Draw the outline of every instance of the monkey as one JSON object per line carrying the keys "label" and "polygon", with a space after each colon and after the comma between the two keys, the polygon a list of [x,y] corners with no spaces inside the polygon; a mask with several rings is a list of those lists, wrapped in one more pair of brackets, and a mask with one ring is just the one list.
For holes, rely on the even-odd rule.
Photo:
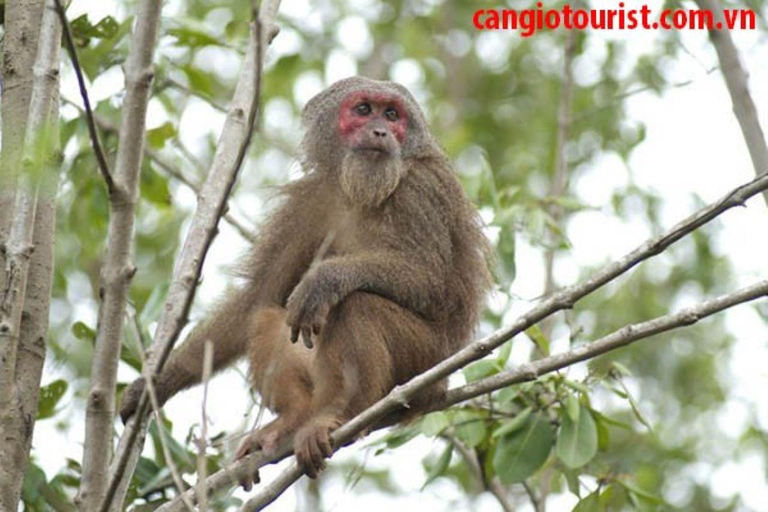
{"label": "monkey", "polygon": [[[292,443],[297,460],[310,478],[315,478],[333,452],[331,432],[406,381],[454,353],[468,342],[481,314],[484,297],[491,284],[489,246],[479,216],[462,189],[449,158],[431,134],[425,116],[411,93],[401,84],[353,76],[337,82],[311,99],[302,111],[303,136],[300,159],[304,174],[280,190],[280,204],[260,228],[253,247],[236,267],[245,284],[228,293],[212,314],[195,327],[183,344],[174,351],[155,382],[160,402],[201,381],[203,348],[208,339],[214,346],[213,370],[220,370],[246,354],[250,363],[250,382],[277,419],[245,436],[236,454],[237,460],[258,449],[269,455]],[[403,421],[441,399],[447,387],[445,380],[418,396],[395,421]],[[120,412],[124,423],[134,414],[145,383],[140,377],[124,391]]]}

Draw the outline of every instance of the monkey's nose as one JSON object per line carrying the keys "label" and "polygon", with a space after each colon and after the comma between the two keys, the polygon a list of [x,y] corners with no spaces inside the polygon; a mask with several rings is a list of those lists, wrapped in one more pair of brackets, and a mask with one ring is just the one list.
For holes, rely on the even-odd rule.
{"label": "monkey's nose", "polygon": [[386,130],[380,129],[375,129],[375,128],[371,131],[373,131],[374,136],[379,137],[386,137],[387,133]]}

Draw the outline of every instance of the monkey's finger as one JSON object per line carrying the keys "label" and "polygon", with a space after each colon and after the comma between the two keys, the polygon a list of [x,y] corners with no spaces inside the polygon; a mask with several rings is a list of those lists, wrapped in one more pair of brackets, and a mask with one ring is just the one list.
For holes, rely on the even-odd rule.
{"label": "monkey's finger", "polygon": [[296,343],[298,340],[299,336],[299,332],[300,330],[298,326],[295,325],[291,327],[291,332],[290,339],[292,343]]}
{"label": "monkey's finger", "polygon": [[325,458],[329,458],[333,453],[333,448],[332,444],[330,440],[330,436],[323,436],[318,439],[318,444],[320,451]]}
{"label": "monkey's finger", "polygon": [[308,328],[303,328],[302,331],[302,337],[304,344],[308,349],[312,349],[313,347],[313,342],[311,336],[311,330]]}
{"label": "monkey's finger", "polygon": [[239,481],[240,486],[242,487],[245,492],[250,492],[253,487],[253,483],[252,479],[246,476],[246,477],[241,478]]}
{"label": "monkey's finger", "polygon": [[319,445],[319,440],[316,436],[310,443],[310,458],[307,465],[308,473],[311,478],[316,478],[318,474],[325,466],[325,458],[324,458]]}

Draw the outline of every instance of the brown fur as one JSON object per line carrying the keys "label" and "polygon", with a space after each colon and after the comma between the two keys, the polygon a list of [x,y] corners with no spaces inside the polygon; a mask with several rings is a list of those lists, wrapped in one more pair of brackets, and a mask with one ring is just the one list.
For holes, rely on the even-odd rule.
{"label": "brown fur", "polygon": [[[157,384],[163,401],[200,380],[204,340],[215,342],[214,367],[218,370],[248,352],[253,385],[279,418],[249,435],[240,447],[238,458],[258,448],[273,452],[292,438],[296,455],[310,476],[314,477],[332,451],[329,433],[400,384],[444,359],[465,344],[475,326],[489,282],[486,260],[487,246],[477,214],[468,202],[445,155],[430,135],[423,114],[407,90],[396,84],[357,77],[338,82],[311,100],[302,115],[307,135],[303,143],[305,176],[283,188],[283,204],[263,226],[252,251],[240,266],[247,283],[233,293],[206,319],[172,355]],[[398,99],[407,109],[407,128],[401,144],[386,133],[384,151],[360,151],[335,128],[343,99],[361,91]],[[139,380],[128,390],[120,411],[124,419],[132,414],[144,383]],[[416,410],[445,390],[444,382],[413,405]],[[354,141],[367,145],[367,124],[354,133]],[[291,343],[300,337],[306,345]]]}

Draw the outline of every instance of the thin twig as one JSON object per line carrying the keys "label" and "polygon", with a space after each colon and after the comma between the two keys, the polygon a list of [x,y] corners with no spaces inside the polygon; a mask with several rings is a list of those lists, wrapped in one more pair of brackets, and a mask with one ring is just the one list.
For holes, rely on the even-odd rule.
{"label": "thin twig", "polygon": [[207,463],[206,454],[208,430],[207,404],[210,378],[213,371],[213,345],[210,340],[206,340],[204,347],[203,368],[202,374],[203,392],[203,399],[201,409],[201,430],[199,438],[197,441],[198,451],[197,463],[198,479],[197,483],[200,511],[204,512],[208,511],[207,495],[205,491],[205,480],[207,477]]}
{"label": "thin twig", "polygon": [[531,486],[529,482],[524,480],[522,484],[536,512],[542,512],[542,502],[541,498],[537,495],[536,490]]}
{"label": "thin twig", "polygon": [[[729,30],[710,29],[709,36],[714,46],[720,63],[720,67],[732,102],[734,112],[740,127],[752,161],[755,173],[759,174],[768,172],[768,147],[755,105],[749,91],[748,74],[745,68],[741,64],[738,51],[734,43]],[[727,26],[724,19],[723,10],[718,0],[694,0],[702,9],[712,13],[717,23],[722,23],[723,28]],[[763,196],[768,206],[768,192],[764,192]]]}
{"label": "thin twig", "polygon": [[[550,185],[549,196],[556,199],[566,194],[569,168],[565,148],[570,136],[574,82],[573,73],[573,65],[576,49],[576,31],[570,31],[567,36],[563,59],[562,80],[557,115],[557,132],[553,175]],[[545,279],[544,286],[544,295],[550,295],[556,288],[554,277],[554,264],[558,246],[558,240],[562,235],[556,232],[554,228],[550,227],[547,233],[547,247],[544,253]],[[563,223],[564,210],[556,201],[552,201],[547,208],[556,227],[560,229]],[[554,316],[541,323],[542,330],[545,337],[549,338],[554,324]]]}
{"label": "thin twig", "polygon": [[[175,485],[184,504],[189,512],[196,512],[192,501],[184,498],[185,486],[170,450],[164,424],[164,416],[162,412],[162,407],[159,402],[153,380],[148,375],[144,375],[147,388],[160,439],[161,449]],[[148,368],[145,364],[145,357],[143,347],[142,336],[136,315],[131,315],[133,318],[133,325],[137,341],[136,349],[142,364],[142,368]]]}
{"label": "thin twig", "polygon": [[485,470],[476,449],[469,447],[456,437],[454,428],[452,427],[440,434],[453,443],[456,448],[465,460],[468,466],[483,489],[491,493],[498,501],[504,512],[514,512],[515,506],[510,502],[508,493],[497,477],[489,480]]}
{"label": "thin twig", "polygon": [[57,12],[63,28],[63,33],[68,53],[75,72],[81,97],[85,108],[86,120],[93,149],[97,160],[98,166],[106,185],[108,193],[111,195],[114,190],[114,182],[103,149],[94,120],[94,115],[91,106],[87,89],[80,64],[77,52],[73,41],[70,28],[63,5],[60,0],[54,0]]}
{"label": "thin twig", "polygon": [[[264,23],[265,32],[261,33],[261,23],[255,23],[245,60],[208,177],[201,191],[194,217],[177,262],[176,271],[166,298],[166,305],[159,320],[151,350],[150,364],[153,375],[158,375],[185,323],[206,254],[216,232],[216,226],[223,213],[227,199],[237,177],[256,123],[261,89],[262,65],[264,50],[277,31],[274,21],[280,1],[272,0],[263,4],[259,15]],[[129,421],[121,439],[109,473],[109,486],[100,511],[120,510],[131,474],[137,462],[146,427],[147,397],[144,393],[138,403],[136,412]],[[243,123],[246,111],[247,117]]]}

